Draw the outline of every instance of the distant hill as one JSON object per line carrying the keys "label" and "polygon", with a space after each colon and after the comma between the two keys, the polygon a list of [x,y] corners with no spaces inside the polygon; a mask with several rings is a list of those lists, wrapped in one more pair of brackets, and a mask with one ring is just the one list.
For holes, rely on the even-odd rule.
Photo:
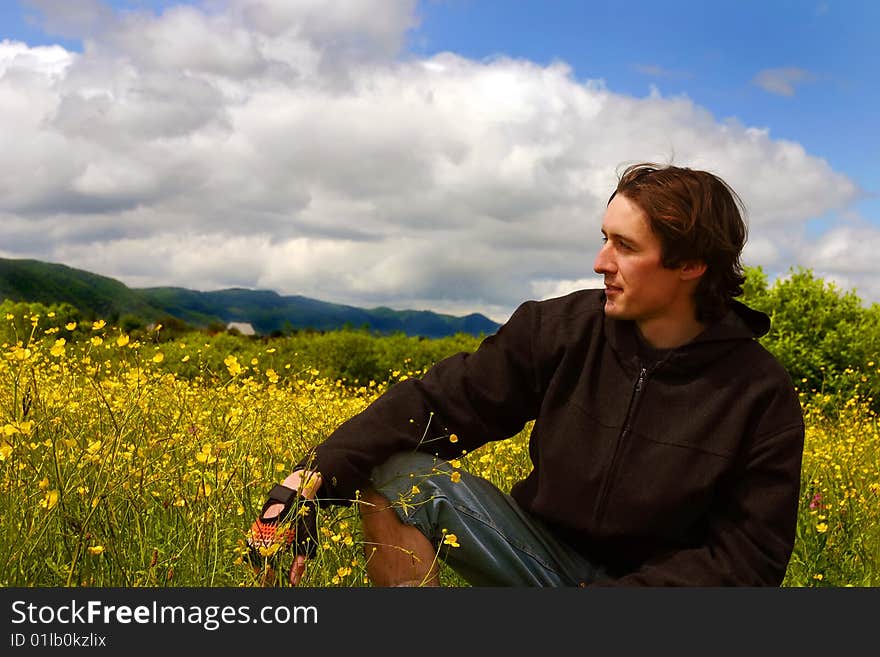
{"label": "distant hill", "polygon": [[460,317],[427,311],[406,310],[398,311],[383,307],[368,309],[326,302],[298,295],[283,296],[273,291],[236,288],[206,292],[175,287],[129,288],[120,281],[63,265],[32,260],[0,258],[0,300],[27,301],[48,304],[68,302],[86,315],[115,321],[124,316],[139,317],[146,323],[171,315],[199,329],[214,323],[249,322],[259,334],[290,331],[294,329],[332,330],[348,327],[365,327],[380,333],[402,332],[410,336],[441,337],[461,333],[476,335],[494,333],[500,325],[479,313]]}
{"label": "distant hill", "polygon": [[166,313],[160,308],[151,305],[140,292],[129,288],[117,280],[59,264],[52,264],[34,260],[0,258],[0,300],[5,299],[49,304],[67,302],[86,314],[101,318],[114,319],[126,314],[136,315],[148,320],[152,320]]}

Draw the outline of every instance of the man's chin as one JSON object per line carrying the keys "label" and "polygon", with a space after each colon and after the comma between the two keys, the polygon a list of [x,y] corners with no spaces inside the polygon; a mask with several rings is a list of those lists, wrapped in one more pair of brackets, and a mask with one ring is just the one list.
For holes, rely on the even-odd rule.
{"label": "man's chin", "polygon": [[606,301],[604,307],[604,312],[607,317],[614,319],[624,320],[629,319],[625,310],[619,303],[606,298]]}

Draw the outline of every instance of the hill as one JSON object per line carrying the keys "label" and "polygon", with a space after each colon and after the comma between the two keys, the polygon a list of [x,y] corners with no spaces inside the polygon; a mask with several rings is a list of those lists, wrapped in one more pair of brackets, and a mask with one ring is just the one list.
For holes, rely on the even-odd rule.
{"label": "hill", "polygon": [[39,302],[47,305],[66,301],[87,315],[116,321],[120,316],[128,314],[139,316],[151,321],[165,313],[163,309],[151,305],[142,294],[114,279],[59,264],[54,264],[33,260],[0,258],[0,300],[7,299],[14,301]]}
{"label": "hill", "polygon": [[48,304],[70,303],[86,316],[116,321],[125,316],[138,318],[147,324],[169,315],[200,329],[216,323],[247,322],[260,334],[305,329],[328,331],[345,327],[366,328],[383,334],[401,332],[407,335],[432,338],[464,333],[475,335],[495,333],[499,325],[480,313],[459,317],[427,311],[406,310],[398,311],[383,307],[369,309],[331,303],[297,295],[283,296],[273,291],[236,288],[205,292],[176,287],[131,288],[114,279],[63,265],[32,260],[0,258],[0,299]]}

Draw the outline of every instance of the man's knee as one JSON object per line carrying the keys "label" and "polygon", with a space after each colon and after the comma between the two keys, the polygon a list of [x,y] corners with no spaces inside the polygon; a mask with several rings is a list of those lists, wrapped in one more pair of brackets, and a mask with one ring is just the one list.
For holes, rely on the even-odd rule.
{"label": "man's knee", "polygon": [[364,552],[367,562],[367,569],[372,582],[378,586],[435,586],[440,583],[433,544],[418,527],[404,522],[389,499],[374,489],[369,489],[360,497],[359,508],[364,536]]}
{"label": "man's knee", "polygon": [[429,454],[420,452],[403,452],[394,455],[372,471],[372,488],[363,494],[360,509],[361,517],[378,528],[380,522],[393,522],[391,515],[395,515],[397,521],[406,526],[414,526],[431,541],[437,540],[440,530],[438,517],[449,504],[452,469],[447,462]]}
{"label": "man's knee", "polygon": [[393,512],[392,506],[389,500],[375,489],[371,488],[361,494],[357,504],[358,512],[363,522],[368,523],[379,514]]}

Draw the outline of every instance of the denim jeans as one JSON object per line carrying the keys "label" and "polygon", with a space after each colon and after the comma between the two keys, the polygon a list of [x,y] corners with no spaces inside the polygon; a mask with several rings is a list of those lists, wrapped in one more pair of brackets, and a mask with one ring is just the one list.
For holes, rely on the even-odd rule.
{"label": "denim jeans", "polygon": [[[390,501],[401,521],[417,528],[431,541],[442,560],[473,586],[576,586],[590,583],[603,576],[604,571],[557,537],[536,517],[521,509],[511,496],[502,492],[490,482],[461,470],[454,470],[448,462],[421,452],[397,453],[372,472],[372,482],[375,489]],[[461,478],[453,477],[453,472],[458,472]],[[446,538],[453,534],[456,540]]]}

